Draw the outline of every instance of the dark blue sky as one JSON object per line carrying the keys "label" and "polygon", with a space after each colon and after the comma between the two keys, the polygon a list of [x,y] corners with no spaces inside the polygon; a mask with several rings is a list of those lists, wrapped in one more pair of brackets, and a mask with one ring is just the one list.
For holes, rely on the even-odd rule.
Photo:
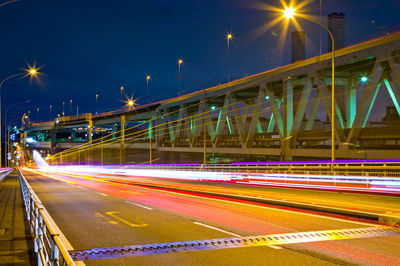
{"label": "dark blue sky", "polygon": [[[177,58],[183,57],[182,74],[210,86],[226,81],[226,33],[232,31],[235,37],[231,46],[231,78],[238,78],[290,63],[289,38],[281,56],[277,51],[277,44],[282,30],[281,26],[277,26],[256,37],[254,30],[274,18],[271,13],[256,8],[260,2],[280,6],[279,1],[223,0],[184,0],[180,1],[150,0],[146,1],[118,0],[109,1],[95,0],[22,0],[0,8],[1,55],[0,78],[19,72],[28,63],[36,61],[45,74],[40,85],[34,82],[30,84],[28,79],[12,79],[3,86],[3,107],[22,100],[31,99],[31,103],[15,110],[15,118],[30,109],[32,120],[49,119],[49,104],[53,105],[53,116],[62,112],[62,101],[66,101],[66,114],[70,113],[68,101],[72,98],[74,113],[78,104],[80,113],[111,110],[121,107],[120,96],[120,85],[124,86],[129,97],[134,90],[135,97],[140,97],[139,103],[146,103],[146,75],[151,74],[150,89],[153,101],[176,96],[178,92],[177,71]],[[344,12],[346,16],[346,45],[358,43],[399,30],[400,0],[323,0],[323,16],[331,12]],[[304,21],[299,21],[308,35],[307,58],[319,54],[319,27]],[[310,13],[319,15],[319,0],[307,6]],[[187,93],[198,89],[194,86],[183,81],[181,89]],[[96,110],[95,94],[99,93],[99,105]],[[325,52],[327,36],[323,33],[323,47]],[[36,107],[40,107],[39,118],[36,114]]]}

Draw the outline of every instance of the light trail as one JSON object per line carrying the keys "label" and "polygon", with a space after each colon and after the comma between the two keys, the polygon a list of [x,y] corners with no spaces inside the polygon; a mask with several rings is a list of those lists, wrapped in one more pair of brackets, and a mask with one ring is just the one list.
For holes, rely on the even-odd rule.
{"label": "light trail", "polygon": [[400,195],[400,178],[364,176],[315,175],[291,174],[240,173],[207,171],[172,170],[156,169],[137,169],[107,168],[99,166],[49,166],[47,167],[40,167],[40,170],[48,173],[69,174],[84,174],[93,177],[105,180],[117,177],[124,181],[129,181],[129,178],[152,178],[206,182],[213,182],[232,183],[244,185],[261,186],[269,186],[327,190],[354,192],[376,193],[383,194]]}

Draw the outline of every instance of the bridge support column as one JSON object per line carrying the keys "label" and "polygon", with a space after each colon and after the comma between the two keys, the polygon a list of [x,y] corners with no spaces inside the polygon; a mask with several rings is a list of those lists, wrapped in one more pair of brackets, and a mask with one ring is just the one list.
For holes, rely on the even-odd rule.
{"label": "bridge support column", "polygon": [[74,141],[76,138],[76,131],[72,129],[71,132],[71,141]]}
{"label": "bridge support column", "polygon": [[56,146],[57,142],[56,135],[56,129],[54,126],[53,129],[52,127],[50,131],[51,141],[51,153],[54,153],[55,151]]}
{"label": "bridge support column", "polygon": [[346,119],[347,127],[350,128],[352,127],[356,114],[356,107],[357,109],[356,102],[357,81],[357,79],[355,78],[351,78],[348,82],[346,88]]}
{"label": "bridge support column", "polygon": [[120,133],[121,143],[119,155],[120,163],[121,165],[123,162],[123,157],[125,149],[125,124],[126,120],[125,115],[122,115],[121,118],[121,122],[120,126],[121,130]]}
{"label": "bridge support column", "polygon": [[289,160],[289,153],[291,140],[293,136],[290,136],[291,131],[293,124],[293,88],[292,83],[290,79],[284,81],[283,92],[283,130],[281,138],[281,160]]}
{"label": "bridge support column", "polygon": [[87,121],[89,122],[87,127],[88,131],[87,129],[88,139],[89,143],[91,143],[93,138],[92,136],[93,128],[93,124],[92,120]]}
{"label": "bridge support column", "polygon": [[117,130],[116,125],[113,125],[112,128],[112,139],[114,140],[116,136],[116,132]]}
{"label": "bridge support column", "polygon": [[125,127],[126,119],[125,115],[122,115],[121,118],[121,125],[120,123],[121,130],[120,135],[121,133],[121,148],[124,148],[125,140]]}

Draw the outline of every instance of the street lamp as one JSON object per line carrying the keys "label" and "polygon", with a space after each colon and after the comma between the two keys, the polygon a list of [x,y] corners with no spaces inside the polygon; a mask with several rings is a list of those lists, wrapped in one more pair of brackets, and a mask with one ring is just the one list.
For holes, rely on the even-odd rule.
{"label": "street lamp", "polygon": [[150,98],[149,93],[149,85],[150,75],[147,75],[146,77],[147,91],[147,99],[150,104],[150,101],[149,96]]}
{"label": "street lamp", "polygon": [[[35,77],[38,73],[38,68],[34,67],[36,66],[31,67],[29,66],[30,67],[23,72],[12,75],[9,76],[3,79],[0,83],[0,144],[1,142],[1,127],[2,123],[1,118],[1,101],[2,101],[1,97],[2,87],[5,82],[10,79],[13,78],[20,76],[30,76],[30,78]],[[0,167],[2,164],[2,157],[1,144],[0,147]]]}
{"label": "street lamp", "polygon": [[49,106],[50,116],[50,121],[51,119],[52,109],[52,105]]}
{"label": "street lamp", "polygon": [[96,113],[97,115],[98,103],[98,98],[99,94],[96,94]]}
{"label": "street lamp", "polygon": [[227,42],[227,82],[230,82],[230,41],[233,37],[232,33],[228,33],[226,36]]}
{"label": "street lamp", "polygon": [[69,101],[70,105],[70,113],[69,111],[71,117],[72,115],[72,99]]}
{"label": "street lamp", "polygon": [[[183,62],[184,61],[180,58],[179,60],[178,58],[178,76],[182,75],[181,74],[181,65]],[[178,96],[180,96],[181,92],[181,82],[179,77],[178,79]]]}
{"label": "street lamp", "polygon": [[176,76],[180,79],[184,79],[193,83],[201,87],[204,93],[203,110],[204,115],[203,124],[203,146],[203,164],[205,167],[206,163],[206,150],[207,146],[206,137],[206,114],[205,116],[206,110],[206,103],[205,105],[207,94],[206,96],[206,91],[205,86],[201,83],[196,81],[189,78],[178,75]]}
{"label": "street lamp", "polygon": [[[30,103],[31,101],[32,100],[27,100],[25,101],[19,102],[12,105],[8,106],[5,112],[5,122],[6,128],[5,135],[7,138],[5,148],[4,157],[6,161],[5,165],[7,166],[8,164],[7,156],[9,149],[9,132],[8,127],[9,129],[7,122],[8,115],[8,111],[12,108],[18,105]],[[30,110],[29,113],[30,115]]]}
{"label": "street lamp", "polygon": [[[5,134],[7,134],[7,151],[4,153],[6,154],[5,157],[6,159],[7,157],[6,161],[5,165],[8,169],[10,165],[10,161],[8,159],[8,154],[10,149],[10,147],[13,145],[9,145],[10,139],[10,131],[9,131]],[[16,118],[12,120],[7,124],[7,129],[10,128],[12,122],[17,121],[15,120],[19,120],[19,118]]]}
{"label": "street lamp", "polygon": [[64,118],[65,114],[65,101],[63,101],[62,104],[63,108],[62,111],[62,115]]}
{"label": "street lamp", "polygon": [[[319,25],[320,26],[327,31],[331,39],[332,45],[332,50],[331,57],[332,65],[331,63],[332,72],[331,77],[332,75],[331,82],[332,93],[331,102],[331,128],[332,126],[331,133],[331,171],[333,172],[334,168],[335,152],[335,47],[334,43],[335,43],[333,35],[331,31],[325,26],[319,22],[304,16],[299,16],[302,18]],[[283,12],[283,14],[286,18],[291,19],[295,16],[297,15],[296,10],[292,7],[287,7]]]}

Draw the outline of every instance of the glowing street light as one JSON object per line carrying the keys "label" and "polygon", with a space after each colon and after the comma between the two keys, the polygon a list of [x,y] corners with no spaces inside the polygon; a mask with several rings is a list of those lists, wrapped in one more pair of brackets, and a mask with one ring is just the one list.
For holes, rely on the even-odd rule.
{"label": "glowing street light", "polygon": [[98,100],[99,94],[96,94],[96,115],[98,112],[97,113],[98,106]]}
{"label": "glowing street light", "polygon": [[[331,56],[332,66],[331,64],[332,71],[331,86],[332,90],[331,103],[331,171],[333,172],[334,165],[333,165],[335,158],[335,41],[332,32],[325,26],[319,22],[305,16],[299,16],[302,18],[319,25],[327,31],[331,39],[332,45],[332,51]],[[296,10],[292,7],[286,7],[286,8],[283,12],[283,16],[287,18],[288,19],[293,19],[297,14],[296,15]]]}
{"label": "glowing street light", "polygon": [[227,42],[227,82],[230,82],[230,41],[233,37],[232,33],[228,33],[226,36]]}
{"label": "glowing street light", "polygon": [[[32,66],[28,65],[28,69],[22,69],[25,71],[17,74],[11,75],[3,79],[0,83],[0,141],[1,139],[1,123],[2,125],[1,116],[2,118],[1,109],[1,97],[2,87],[5,82],[10,79],[13,78],[20,76],[24,76],[25,77],[29,76],[30,78],[31,79],[38,76],[39,72],[37,71],[41,68],[36,68],[36,66],[34,65]],[[1,144],[0,147],[0,165],[1,167],[2,158],[1,153],[2,155]]]}
{"label": "glowing street light", "polygon": [[363,76],[360,78],[361,82],[367,82],[368,81],[368,77],[367,76]]}
{"label": "glowing street light", "polygon": [[284,13],[283,11],[285,17],[289,19],[293,18],[296,15],[295,10],[295,9],[291,7],[287,7],[284,11]]}
{"label": "glowing street light", "polygon": [[[178,74],[180,77],[181,73],[181,65],[183,62],[184,61],[180,58],[179,60],[178,58]],[[182,79],[178,78],[178,96],[180,96],[181,92],[181,80]]]}
{"label": "glowing street light", "polygon": [[147,88],[146,86],[147,90],[147,100],[150,104],[149,88],[149,85],[150,75],[147,75],[146,78],[146,84]]}

